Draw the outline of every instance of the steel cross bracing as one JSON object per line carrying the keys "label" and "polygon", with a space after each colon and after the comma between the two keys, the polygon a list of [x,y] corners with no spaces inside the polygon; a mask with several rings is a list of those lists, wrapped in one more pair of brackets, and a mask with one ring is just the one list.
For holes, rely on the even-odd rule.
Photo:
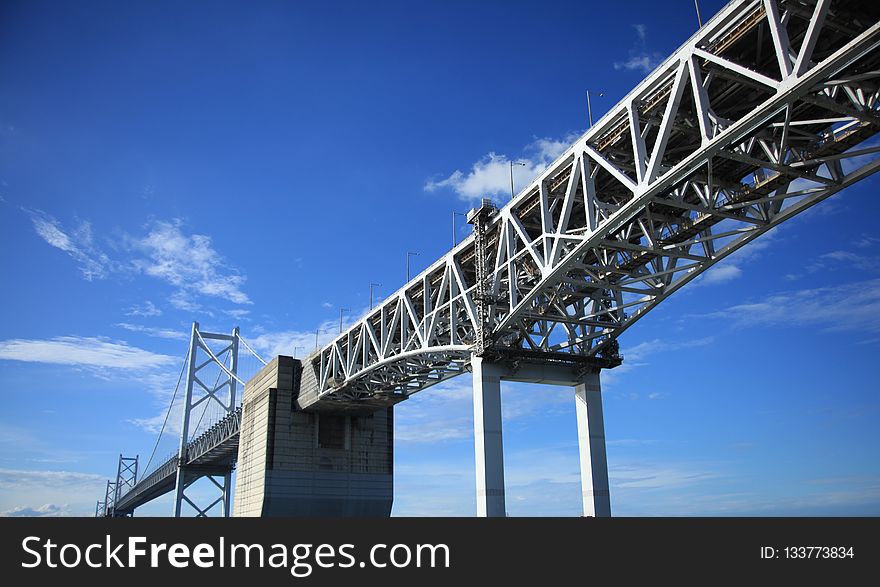
{"label": "steel cross bracing", "polygon": [[[484,248],[489,271],[488,352],[535,354],[545,361],[606,356],[614,361],[618,336],[653,307],[721,259],[777,225],[877,170],[879,145],[871,139],[880,128],[877,93],[880,86],[880,3],[851,0],[755,0],[732,2],[706,24],[510,202],[486,221]],[[402,397],[463,372],[478,342],[477,267],[473,234],[309,359],[318,379],[321,401],[351,400],[388,395]]]}

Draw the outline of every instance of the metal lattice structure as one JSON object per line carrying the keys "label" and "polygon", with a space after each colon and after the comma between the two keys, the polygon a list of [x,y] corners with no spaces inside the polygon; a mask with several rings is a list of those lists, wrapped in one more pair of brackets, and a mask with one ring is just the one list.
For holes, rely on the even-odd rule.
{"label": "metal lattice structure", "polygon": [[[240,422],[242,410],[237,395],[238,385],[245,385],[238,376],[239,350],[241,344],[261,362],[266,363],[241,338],[237,327],[228,335],[201,331],[198,323],[194,323],[186,363],[186,384],[181,415],[179,446],[177,452],[138,479],[138,460],[120,456],[116,481],[108,481],[104,502],[97,502],[96,517],[130,515],[135,508],[170,491],[175,493],[174,516],[182,516],[183,504],[191,505],[197,516],[207,516],[218,504],[222,516],[230,515],[231,474],[237,455]],[[200,407],[205,412],[205,403],[217,405],[222,417],[192,438],[190,429],[199,429],[201,417],[197,423],[191,422]],[[197,481],[206,477],[217,490],[217,497],[203,504],[187,494],[187,490]],[[213,385],[206,384],[204,374],[209,367],[219,372]],[[220,342],[220,348],[212,348],[208,341]]]}
{"label": "metal lattice structure", "polygon": [[[237,384],[245,385],[237,376],[239,339],[239,328],[234,328],[231,335],[200,332],[198,322],[193,322],[187,376],[175,485],[175,495],[174,516],[180,518],[184,502],[188,504],[197,512],[198,517],[205,517],[213,507],[220,505],[224,517],[230,516],[231,481],[232,463],[218,468],[200,468],[198,464],[190,462],[188,451],[190,446],[189,432],[193,410],[204,402],[214,402],[227,414],[237,419],[236,400]],[[204,506],[198,504],[186,494],[186,489],[199,478],[207,477],[218,490],[218,497]],[[219,367],[220,374],[214,385],[207,385],[198,374],[209,366]],[[225,342],[224,348],[215,354],[207,340]],[[231,364],[228,368],[218,355],[229,355]],[[225,398],[220,395],[225,390]]]}
{"label": "metal lattice structure", "polygon": [[[617,337],[659,303],[725,257],[781,223],[877,170],[879,146],[871,139],[880,128],[878,109],[880,73],[880,4],[851,0],[757,0],[730,2],[509,203],[485,219],[482,227],[311,358],[323,401],[363,399],[385,395],[404,397],[462,372],[476,349],[486,344],[485,353],[538,356],[543,362],[599,358],[616,361]],[[482,293],[481,266],[486,263],[488,295]]]}

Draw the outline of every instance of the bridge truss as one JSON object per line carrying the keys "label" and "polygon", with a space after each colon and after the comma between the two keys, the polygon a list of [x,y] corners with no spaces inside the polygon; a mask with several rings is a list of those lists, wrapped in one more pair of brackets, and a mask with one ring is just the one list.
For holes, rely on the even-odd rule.
{"label": "bridge truss", "polygon": [[757,0],[732,2],[706,24],[500,211],[484,201],[485,225],[309,359],[319,382],[321,402],[407,395],[465,371],[476,348],[492,356],[537,357],[542,361],[617,360],[617,337],[659,303],[728,255],[785,221],[878,170],[878,90],[880,86],[880,4],[851,0]]}

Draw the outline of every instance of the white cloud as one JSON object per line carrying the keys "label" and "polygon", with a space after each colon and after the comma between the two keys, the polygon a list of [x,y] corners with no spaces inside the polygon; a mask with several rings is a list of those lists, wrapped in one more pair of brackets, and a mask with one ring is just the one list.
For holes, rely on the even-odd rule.
{"label": "white cloud", "polygon": [[9,360],[106,368],[131,369],[145,369],[164,366],[174,362],[174,358],[166,355],[156,354],[146,350],[130,346],[124,342],[114,342],[101,338],[69,336],[42,340],[10,339],[0,342],[0,360]]}
{"label": "white cloud", "polygon": [[498,199],[510,197],[510,161],[514,162],[513,170],[516,189],[521,190],[569,147],[578,135],[572,134],[559,140],[547,138],[538,139],[524,149],[524,157],[512,160],[507,155],[491,152],[473,164],[468,172],[457,170],[443,180],[430,180],[425,184],[424,190],[431,192],[447,188],[452,189],[462,200],[477,200],[486,196]]}
{"label": "white cloud", "polygon": [[35,231],[46,243],[66,253],[75,260],[84,278],[89,281],[106,278],[113,268],[113,264],[107,255],[102,252],[94,245],[91,226],[88,222],[81,222],[74,231],[66,232],[58,221],[51,216],[40,211],[27,211],[30,215]]}
{"label": "white cloud", "polygon": [[[314,331],[292,331],[270,332],[247,338],[248,343],[265,358],[269,359],[279,355],[293,356],[294,349],[299,348],[297,354],[298,358],[314,352],[316,335]],[[337,334],[338,324],[328,320],[319,327],[318,342],[320,346],[330,342]]]}
{"label": "white cloud", "polygon": [[742,271],[737,265],[730,263],[722,263],[711,268],[694,281],[692,287],[723,284],[738,278],[742,275]]}
{"label": "white cloud", "polygon": [[664,489],[684,487],[719,477],[715,472],[697,469],[685,466],[666,464],[621,463],[609,467],[609,480],[612,488],[635,489]]}
{"label": "white cloud", "polygon": [[662,55],[655,51],[649,51],[646,44],[647,34],[647,27],[643,24],[636,24],[632,26],[636,30],[637,39],[633,46],[630,50],[628,59],[614,62],[613,67],[618,70],[622,69],[633,71],[639,71],[646,74],[650,72],[662,62]]}
{"label": "white cloud", "polygon": [[[417,394],[395,409],[395,437],[398,441],[416,444],[468,439],[473,438],[473,413],[472,384],[468,374],[440,384]],[[502,382],[502,413],[505,423],[528,417],[536,413],[547,414],[574,407],[573,391],[566,388],[549,388],[536,395],[533,387],[507,382]]]}
{"label": "white cloud", "polygon": [[320,306],[326,309],[330,309],[333,308],[333,304],[328,302],[322,302]]}
{"label": "white cloud", "polygon": [[141,325],[126,323],[117,323],[116,326],[132,332],[140,332],[153,337],[176,340],[188,340],[191,335],[187,332],[177,330],[149,327]]}
{"label": "white cloud", "polygon": [[66,471],[28,470],[0,468],[0,489],[19,489],[33,487],[40,487],[49,485],[56,486],[67,486],[87,482],[103,481],[100,475],[85,473]]}
{"label": "white cloud", "polygon": [[231,310],[225,310],[224,312],[225,314],[237,319],[242,319],[250,314],[250,310],[242,309],[233,309]]}
{"label": "white cloud", "polygon": [[644,361],[648,356],[662,352],[669,352],[683,349],[699,347],[709,345],[714,341],[714,337],[704,337],[696,339],[680,341],[672,341],[660,339],[654,339],[649,341],[645,341],[634,346],[623,349],[622,353],[627,360],[637,362]]}
{"label": "white cloud", "polygon": [[186,235],[181,230],[181,220],[170,222],[155,222],[145,237],[133,240],[134,247],[147,255],[147,259],[134,259],[134,266],[143,273],[171,284],[180,289],[169,299],[176,308],[193,311],[199,307],[191,298],[195,294],[222,298],[237,304],[252,304],[248,296],[241,290],[246,278],[228,266],[223,258],[213,247],[210,236],[196,234]]}
{"label": "white cloud", "polygon": [[30,507],[17,507],[0,512],[0,517],[57,517],[70,515],[67,504],[60,506],[56,504],[45,504],[36,508]]}
{"label": "white cloud", "polygon": [[162,316],[162,311],[150,301],[146,300],[143,305],[136,305],[129,309],[129,310],[126,314],[127,316],[150,317]]}
{"label": "white cloud", "polygon": [[95,500],[104,494],[106,478],[95,474],[71,471],[31,470],[0,468],[0,516],[35,516],[68,515],[86,516],[94,514]]}
{"label": "white cloud", "polygon": [[837,286],[799,290],[775,294],[754,302],[732,306],[722,310],[695,316],[699,318],[713,318],[729,320],[740,326],[758,326],[789,325],[823,327],[828,331],[846,331],[862,333],[880,333],[880,278]]}
{"label": "white cloud", "polygon": [[853,241],[853,245],[857,247],[862,248],[872,247],[880,244],[880,238],[875,237],[870,235],[863,235]]}

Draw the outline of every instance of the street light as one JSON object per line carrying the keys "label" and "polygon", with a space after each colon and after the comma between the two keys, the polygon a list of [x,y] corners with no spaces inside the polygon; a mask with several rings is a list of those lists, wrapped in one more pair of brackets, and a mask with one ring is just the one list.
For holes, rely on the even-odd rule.
{"label": "street light", "polygon": [[410,260],[411,256],[418,256],[421,254],[418,252],[407,252],[406,263],[406,282],[408,283],[410,280]]}
{"label": "street light", "polygon": [[295,346],[293,350],[293,356],[292,358],[296,359],[296,354],[297,350],[305,350],[306,347],[302,346]]}
{"label": "street light", "polygon": [[[590,90],[586,90],[587,105],[588,107],[589,125],[591,129],[593,125],[593,120],[591,106],[591,97]],[[598,95],[598,97],[603,97],[605,93],[601,92]]]}
{"label": "street light", "polygon": [[319,346],[319,334],[326,333],[330,332],[330,329],[320,329],[320,327],[316,329],[315,336],[315,349],[318,350]]}
{"label": "street light", "polygon": [[454,211],[452,213],[452,231],[453,249],[457,244],[457,235],[456,231],[455,220],[456,216],[461,216],[466,218],[467,214]]}
{"label": "street light", "polygon": [[694,0],[697,18],[698,20],[699,27],[702,28],[702,22],[699,7],[698,0]]}
{"label": "street light", "polygon": [[376,287],[380,287],[383,285],[379,283],[370,283],[370,310],[374,309],[373,308],[373,288]]}
{"label": "street light", "polygon": [[346,312],[350,312],[352,311],[348,308],[340,308],[339,334],[343,333],[342,332],[343,324],[343,314]]}
{"label": "street light", "polygon": [[511,199],[514,199],[515,195],[514,187],[513,166],[516,165],[526,166],[526,163],[521,161],[509,161],[510,176],[511,192]]}

